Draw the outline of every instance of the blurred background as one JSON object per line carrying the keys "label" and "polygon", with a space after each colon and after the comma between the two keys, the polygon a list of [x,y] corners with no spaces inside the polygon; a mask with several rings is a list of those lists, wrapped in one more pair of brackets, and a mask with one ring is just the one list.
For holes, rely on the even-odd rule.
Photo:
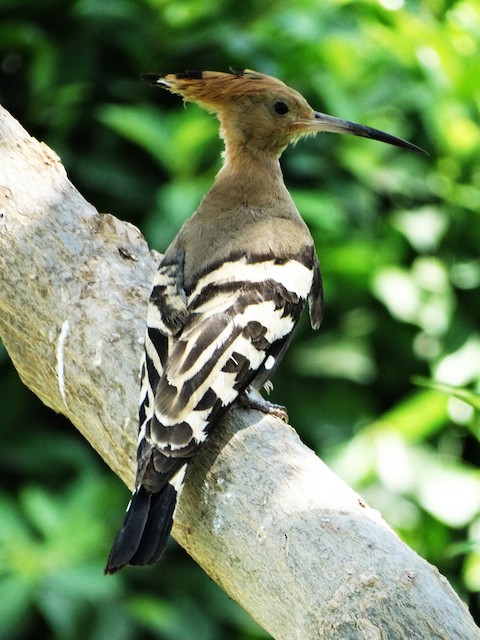
{"label": "blurred background", "polygon": [[[429,150],[428,158],[367,140],[327,134],[302,142],[285,153],[282,164],[288,186],[315,239],[325,281],[326,315],[321,331],[313,333],[304,317],[289,352],[274,379],[273,401],[287,405],[291,421],[304,441],[381,513],[407,543],[440,569],[480,621],[480,483],[479,464],[480,300],[480,83],[480,3],[476,0],[336,0],[261,1],[205,0],[0,0],[0,102],[36,137],[58,152],[72,181],[92,204],[140,227],[152,247],[162,252],[211,184],[220,164],[217,120],[194,105],[183,107],[179,98],[141,83],[140,72],[248,67],[277,76],[303,93],[316,110],[386,130]],[[102,577],[104,562],[130,494],[69,423],[46,408],[22,384],[0,344],[0,636],[10,639],[69,639],[255,640],[269,638],[173,541],[160,565],[146,570],[128,570],[109,578]]]}

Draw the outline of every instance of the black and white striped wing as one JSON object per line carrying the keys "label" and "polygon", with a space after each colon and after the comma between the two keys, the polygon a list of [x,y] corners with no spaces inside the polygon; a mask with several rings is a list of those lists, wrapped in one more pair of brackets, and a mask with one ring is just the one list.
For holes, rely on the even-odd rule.
{"label": "black and white striped wing", "polygon": [[[147,324],[144,350],[141,368],[141,385],[139,411],[139,427],[137,461],[137,486],[141,482],[146,468],[151,461],[154,450],[153,444],[145,438],[146,433],[150,431],[150,424],[154,414],[155,395],[158,384],[163,375],[178,334],[182,330],[187,314],[187,305],[185,293],[183,289],[183,255],[177,255],[175,260],[165,264],[161,264],[155,275],[147,313]],[[169,467],[164,469],[168,477],[173,469]],[[157,477],[157,482],[162,483],[161,479]]]}
{"label": "black and white striped wing", "polygon": [[315,255],[312,247],[295,256],[279,260],[260,257],[248,259],[244,256],[238,256],[214,267],[200,277],[187,298],[187,315],[182,329],[173,344],[155,392],[153,417],[147,424],[146,440],[171,461],[189,458],[205,440],[213,423],[217,420],[257,376],[267,379],[295,326],[312,288]]}

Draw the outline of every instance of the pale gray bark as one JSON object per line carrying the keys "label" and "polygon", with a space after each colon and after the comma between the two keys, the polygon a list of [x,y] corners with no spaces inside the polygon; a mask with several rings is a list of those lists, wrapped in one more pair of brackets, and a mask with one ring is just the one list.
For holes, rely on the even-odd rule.
{"label": "pale gray bark", "polygon": [[[177,516],[173,534],[202,567],[275,638],[288,640],[333,639],[475,639],[480,633],[469,613],[440,573],[401,542],[375,511],[367,506],[308,449],[290,426],[255,412],[239,409],[231,412],[193,462]],[[108,215],[97,213],[71,185],[56,154],[33,139],[3,109],[0,113],[0,335],[24,383],[51,408],[66,415],[128,486],[132,487],[135,461],[138,370],[148,294],[158,256],[151,252],[137,229]]]}

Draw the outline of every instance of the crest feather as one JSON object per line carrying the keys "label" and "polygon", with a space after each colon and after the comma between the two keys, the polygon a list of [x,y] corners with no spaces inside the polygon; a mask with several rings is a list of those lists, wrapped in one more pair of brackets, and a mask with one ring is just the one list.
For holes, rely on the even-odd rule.
{"label": "crest feather", "polygon": [[190,70],[179,73],[172,73],[161,76],[154,74],[143,74],[142,78],[150,84],[166,88],[173,93],[180,95],[187,101],[197,102],[209,108],[215,109],[240,97],[262,94],[269,91],[282,91],[293,92],[284,83],[273,77],[248,69],[239,69],[235,68],[229,73],[210,71],[194,71]]}

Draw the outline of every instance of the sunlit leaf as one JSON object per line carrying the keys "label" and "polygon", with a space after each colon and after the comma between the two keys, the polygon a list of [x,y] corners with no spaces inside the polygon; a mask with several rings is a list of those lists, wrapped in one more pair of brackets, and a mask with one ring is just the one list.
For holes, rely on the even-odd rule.
{"label": "sunlit leaf", "polygon": [[480,396],[472,391],[471,390],[451,385],[419,376],[415,376],[412,380],[415,384],[432,389],[445,394],[451,395],[467,403],[477,410],[480,410]]}
{"label": "sunlit leaf", "polygon": [[375,431],[393,428],[399,432],[405,438],[412,441],[421,441],[439,431],[444,425],[448,417],[447,405],[449,400],[432,391],[422,391],[411,394],[397,404],[390,410],[377,419],[370,428]]}

